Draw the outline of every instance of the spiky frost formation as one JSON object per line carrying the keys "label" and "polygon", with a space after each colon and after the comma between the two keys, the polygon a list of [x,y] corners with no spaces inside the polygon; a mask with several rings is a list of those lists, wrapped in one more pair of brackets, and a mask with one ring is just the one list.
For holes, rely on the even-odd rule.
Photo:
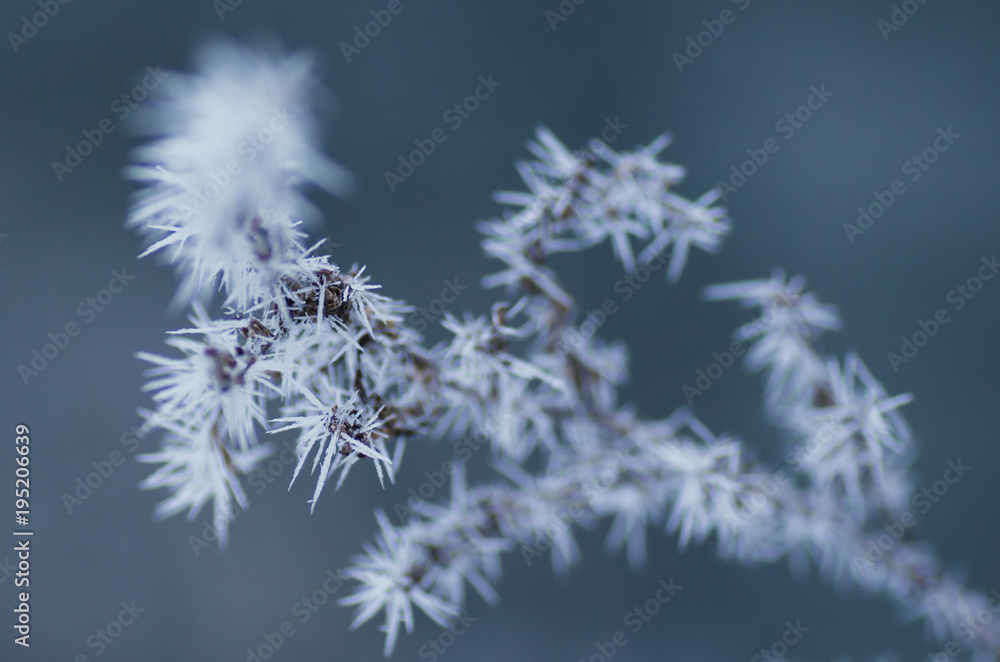
{"label": "spiky frost formation", "polygon": [[[645,562],[647,527],[677,536],[680,548],[715,537],[720,555],[748,565],[787,558],[800,573],[813,565],[830,579],[888,595],[900,603],[908,615],[925,620],[939,637],[958,634],[969,606],[984,599],[947,577],[924,544],[903,542],[876,567],[865,555],[870,536],[882,533],[880,518],[901,512],[912,487],[905,471],[913,454],[910,431],[897,409],[911,400],[909,395],[890,396],[854,353],[841,360],[820,353],[819,337],[842,326],[836,310],[804,290],[805,280],[776,271],[772,279],[714,286],[705,290],[708,299],[734,299],[759,310],[759,323],[739,329],[736,339],[751,343],[747,366],[765,372],[767,413],[786,431],[802,462],[778,472],[754,462],[739,440],[716,435],[684,409],[661,421],[644,421],[618,402],[617,391],[627,375],[622,348],[600,342],[546,259],[552,254],[584,250],[606,240],[625,269],[666,267],[668,281],[677,280],[692,244],[713,252],[729,227],[711,193],[691,202],[671,192],[684,170],[655,160],[665,141],[628,153],[572,153],[544,129],[529,147],[538,160],[518,165],[529,192],[499,194],[499,201],[517,206],[515,213],[481,224],[485,254],[504,262],[503,270],[483,281],[520,297],[516,306],[501,305],[491,318],[446,319],[455,339],[439,354],[446,387],[443,426],[457,433],[477,432],[489,438],[506,482],[466,489],[461,471],[457,472],[450,503],[419,503],[396,513],[398,525],[380,516],[379,547],[367,547],[351,574],[360,587],[343,602],[358,606],[356,624],[383,611],[390,650],[402,624],[409,631],[411,610],[426,602],[432,620],[463,609],[466,583],[490,601],[495,600],[501,551],[518,551],[529,566],[546,554],[560,574],[580,560],[573,528],[612,518],[606,550],[624,549],[634,566]],[[983,628],[972,647],[981,654],[1000,651],[1000,628]],[[528,472],[519,464],[540,454],[543,468]]]}
{"label": "spiky frost formation", "polygon": [[[581,559],[573,528],[611,519],[606,550],[625,550],[633,566],[645,562],[647,528],[677,536],[680,548],[715,538],[720,555],[748,565],[787,557],[798,570],[814,565],[829,578],[888,595],[931,626],[936,637],[968,635],[970,621],[988,602],[943,569],[925,544],[903,539],[875,564],[864,553],[882,520],[905,505],[912,438],[898,410],[910,396],[890,396],[855,354],[841,360],[820,353],[819,336],[841,325],[835,310],[804,291],[804,280],[775,273],[772,279],[714,286],[705,295],[761,308],[762,327],[740,329],[737,339],[753,342],[747,365],[765,373],[767,412],[804,451],[792,477],[755,462],[738,439],[714,433],[684,409],[662,420],[644,420],[617,399],[627,375],[624,347],[599,339],[547,259],[554,254],[584,250],[607,241],[620,265],[628,272],[664,270],[668,281],[678,281],[693,246],[714,253],[731,227],[714,190],[691,201],[676,192],[685,170],[658,158],[669,141],[665,136],[633,151],[572,152],[544,128],[528,146],[535,159],[518,165],[528,191],[497,194],[514,211],[482,224],[484,252],[503,266],[483,284],[503,287],[515,302],[498,302],[488,315],[444,316],[451,339],[429,350],[403,321],[407,306],[379,293],[362,266],[343,271],[306,242],[299,220],[308,207],[298,187],[307,182],[335,192],[346,178],[317,148],[311,120],[303,105],[314,86],[304,57],[266,58],[231,46],[216,46],[203,57],[201,74],[173,77],[156,118],[156,133],[130,174],[144,185],[129,221],[150,239],[149,253],[166,250],[184,279],[177,298],[186,304],[211,284],[225,291],[225,318],[214,320],[196,306],[192,328],[177,331],[170,343],[181,357],[141,356],[154,365],[148,386],[157,408],[147,413],[147,427],[166,431],[163,448],[141,458],[160,465],[143,485],[172,491],[156,514],[195,513],[209,503],[223,543],[233,509],[248,503],[239,482],[266,454],[257,432],[298,432],[296,479],[307,464],[316,476],[312,507],[332,477],[340,484],[356,463],[372,463],[380,480],[397,476],[404,438],[417,434],[477,436],[487,443],[504,481],[467,488],[462,465],[454,471],[451,499],[442,504],[422,502],[378,518],[380,533],[348,573],[359,585],[342,603],[358,607],[354,627],[384,612],[385,654],[391,653],[401,630],[412,631],[417,609],[442,626],[459,613],[469,585],[490,603],[496,602],[501,552],[517,550],[529,565],[547,552],[556,571],[564,574]],[[976,627],[969,644],[979,660],[1000,654],[1000,627]],[[268,404],[277,401],[281,415],[268,421]]]}
{"label": "spiky frost formation", "polygon": [[[153,138],[136,152],[136,162],[126,173],[142,185],[127,224],[140,230],[151,244],[144,254],[166,251],[183,281],[178,298],[183,303],[220,279],[234,303],[243,308],[288,266],[286,261],[299,253],[297,221],[310,207],[300,188],[309,182],[332,193],[342,191],[349,180],[343,170],[319,151],[315,122],[307,108],[317,89],[309,56],[297,55],[274,58],[228,43],[215,43],[200,52],[198,73],[185,75],[175,73],[167,79],[145,122]],[[264,282],[243,282],[252,275]]]}
{"label": "spiky frost formation", "polygon": [[[162,466],[143,484],[148,488],[167,488],[173,493],[157,512],[165,517],[187,509],[192,517],[207,503],[215,508],[214,522],[223,542],[234,510],[247,504],[239,482],[266,454],[257,433],[293,429],[299,432],[296,477],[311,455],[316,482],[312,506],[332,475],[340,472],[339,484],[356,461],[372,462],[379,480],[392,479],[404,438],[421,427],[420,404],[429,401],[413,380],[414,366],[422,362],[419,335],[401,325],[406,306],[380,294],[361,266],[344,271],[319,252],[322,242],[307,247],[299,219],[310,207],[300,188],[310,183],[334,193],[343,189],[348,177],[322,153],[307,104],[317,89],[307,56],[270,57],[223,42],[204,50],[197,74],[173,74],[148,122],[155,137],[138,150],[129,176],[142,184],[128,221],[152,243],[144,254],[164,252],[183,278],[177,301],[194,305],[193,326],[173,333],[168,344],[181,356],[138,355],[153,365],[146,389],[153,392],[154,410],[144,412],[147,429],[162,429],[167,433],[163,448],[142,458]],[[214,286],[224,291],[224,319],[210,319],[197,296]],[[268,402],[280,401],[282,417],[269,423]]]}

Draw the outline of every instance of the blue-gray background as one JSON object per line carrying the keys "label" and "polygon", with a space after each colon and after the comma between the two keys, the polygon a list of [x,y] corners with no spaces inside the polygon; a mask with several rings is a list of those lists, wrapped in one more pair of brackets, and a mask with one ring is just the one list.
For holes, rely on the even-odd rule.
{"label": "blue-gray background", "polygon": [[[682,403],[681,389],[748,317],[733,306],[701,303],[697,291],[710,282],[766,276],[775,265],[807,275],[813,288],[839,307],[847,328],[827,341],[830,351],[858,350],[890,391],[916,394],[906,411],[922,450],[915,467],[922,485],[941,477],[947,461],[960,458],[973,469],[917,525],[951,566],[979,588],[999,587],[1000,503],[996,497],[1000,283],[990,282],[897,374],[885,357],[946,301],[947,291],[974,275],[981,258],[1000,251],[997,223],[998,8],[995,3],[928,1],[886,40],[876,24],[893,12],[889,1],[735,3],[589,0],[553,30],[544,14],[558,3],[516,0],[500,3],[403,1],[404,10],[348,64],[339,48],[385,1],[243,3],[220,19],[211,1],[68,3],[16,54],[6,36],[0,47],[0,271],[3,283],[0,418],[3,522],[12,515],[14,423],[29,423],[33,440],[33,645],[29,653],[11,645],[12,580],[0,571],[3,659],[243,660],[287,619],[295,602],[321,586],[326,570],[341,567],[374,532],[373,507],[388,507],[451,454],[445,445],[413,442],[397,485],[383,492],[373,475],[360,471],[308,515],[308,485],[285,492],[290,468],[235,522],[229,551],[193,553],[187,537],[200,534],[204,518],[151,523],[152,508],[165,495],[136,489],[148,470],[119,439],[139,421],[135,409],[147,403],[137,351],[160,351],[165,333],[185,320],[165,311],[176,280],[153,260],[136,261],[141,242],[123,227],[131,188],[119,176],[132,146],[127,119],[60,184],[50,164],[110,113],[110,103],[138,83],[146,65],[187,70],[195,47],[218,34],[311,50],[339,104],[322,116],[329,152],[356,175],[356,192],[348,201],[319,198],[339,263],[363,262],[390,295],[424,306],[437,297],[446,278],[472,285],[492,267],[481,258],[474,221],[499,213],[490,192],[519,186],[513,165],[536,124],[545,123],[571,146],[581,145],[615,116],[629,126],[614,147],[633,147],[669,130],[676,138],[666,155],[690,170],[681,192],[697,197],[771,136],[782,148],[727,202],[736,228],[717,257],[695,256],[678,287],[649,283],[601,331],[631,346],[633,378],[626,395],[650,416],[665,415]],[[811,630],[788,654],[799,659],[870,658],[888,649],[915,660],[936,649],[884,599],[844,594],[819,579],[791,580],[786,563],[751,570],[716,560],[712,543],[677,552],[676,539],[652,533],[649,566],[640,573],[599,552],[603,530],[582,535],[586,562],[562,582],[546,564],[527,567],[517,554],[507,559],[499,609],[472,598],[468,613],[479,620],[444,655],[453,660],[578,660],[622,628],[630,640],[617,659],[749,659],[797,618]],[[372,623],[349,633],[350,611],[328,602],[283,645],[275,660],[380,660],[382,636]],[[760,418],[759,379],[732,369],[695,406],[713,430],[738,434],[764,457],[780,460],[780,439]],[[502,86],[393,194],[381,174],[442,122],[443,111],[472,92],[478,76],[491,74]],[[950,125],[961,137],[864,235],[849,243],[842,226],[901,174],[901,165]],[[611,296],[620,271],[601,249],[566,263],[567,275],[587,308]],[[81,333],[26,387],[16,369],[70,320],[81,323]],[[637,635],[622,625],[623,615],[655,594],[659,578],[672,576],[684,589]],[[70,515],[60,498],[117,449],[128,459]],[[728,7],[737,19],[680,73],[671,56]],[[85,642],[118,615],[123,599],[146,609],[99,658]],[[774,124],[822,84],[834,95],[787,141]],[[89,324],[76,311],[123,267],[136,278]],[[415,633],[400,640],[393,659],[410,660],[439,629],[419,617]],[[0,11],[0,30],[5,35],[38,9],[34,1],[10,0]],[[450,309],[486,312],[493,295],[470,287]],[[487,477],[486,457],[477,457],[476,476]]]}

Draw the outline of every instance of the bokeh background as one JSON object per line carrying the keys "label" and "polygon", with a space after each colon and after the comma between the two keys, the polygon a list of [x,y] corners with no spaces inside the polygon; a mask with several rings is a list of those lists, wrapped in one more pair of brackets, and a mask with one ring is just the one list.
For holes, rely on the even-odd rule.
{"label": "bokeh background", "polygon": [[[826,340],[831,352],[858,351],[890,391],[915,394],[906,412],[921,446],[914,468],[921,487],[941,477],[950,459],[973,467],[917,524],[949,566],[982,590],[1000,587],[997,431],[1000,427],[1000,280],[990,282],[898,373],[885,357],[946,302],[947,292],[976,273],[981,257],[999,253],[997,133],[1000,7],[992,2],[925,0],[899,29],[882,34],[895,6],[886,1],[584,2],[553,29],[546,11],[560,11],[557,0],[484,3],[402,0],[403,11],[348,63],[341,49],[386,1],[214,3],[210,0],[69,2],[16,51],[9,35],[40,8],[34,0],[9,0],[0,10],[0,240],[0,456],[3,521],[12,516],[14,425],[27,422],[33,438],[33,634],[30,652],[12,645],[13,579],[0,570],[2,660],[244,660],[314,591],[373,535],[375,506],[390,507],[451,454],[446,444],[413,442],[396,485],[382,491],[373,473],[356,472],[339,493],[328,492],[310,517],[308,483],[287,491],[288,465],[233,525],[230,548],[193,551],[189,537],[201,534],[206,516],[152,523],[151,511],[164,494],[137,490],[149,468],[134,459],[157,440],[130,441],[137,408],[148,403],[138,351],[160,351],[166,331],[186,322],[166,309],[176,284],[171,272],[152,259],[136,260],[141,241],[123,227],[132,188],[120,176],[134,146],[132,117],[118,121],[110,104],[139,83],[147,66],[189,70],[194,48],[219,36],[314,53],[320,76],[338,100],[320,112],[328,151],[355,175],[356,187],[350,199],[315,198],[326,216],[315,235],[330,236],[338,263],[363,263],[390,295],[427,306],[451,278],[470,286],[449,309],[485,312],[495,295],[472,286],[492,268],[481,256],[474,222],[500,213],[490,193],[519,186],[514,165],[537,124],[546,124],[570,146],[582,145],[615,117],[628,126],[613,147],[632,148],[668,130],[676,137],[666,156],[689,169],[681,193],[694,197],[712,187],[770,137],[781,147],[727,202],[736,227],[718,256],[696,254],[678,287],[650,281],[600,331],[631,346],[633,377],[625,395],[649,416],[664,416],[683,403],[681,390],[749,317],[732,305],[703,303],[698,291],[711,282],[767,276],[776,265],[807,276],[811,287],[840,308],[846,330]],[[786,564],[748,569],[717,560],[712,543],[678,551],[676,538],[652,533],[647,568],[638,573],[600,551],[604,528],[581,535],[586,562],[560,581],[546,562],[528,567],[516,553],[506,559],[499,609],[472,597],[467,613],[478,620],[444,653],[445,660],[590,660],[622,624],[624,614],[654,595],[659,579],[673,577],[684,589],[616,655],[620,660],[749,660],[797,619],[810,630],[788,654],[797,659],[870,659],[890,649],[911,660],[939,650],[887,600],[841,591],[814,577],[793,580]],[[694,404],[712,430],[736,434],[777,465],[784,451],[779,434],[760,416],[760,378],[733,369]],[[284,643],[274,660],[381,660],[382,635],[372,623],[350,632],[351,611],[333,604],[340,590]],[[390,193],[382,173],[442,122],[442,113],[490,73],[502,86],[404,183]],[[587,309],[610,297],[621,273],[604,249],[564,261],[565,273]],[[850,243],[842,226],[899,177],[908,189],[864,234]],[[51,164],[107,116],[117,128],[60,183]],[[17,369],[70,321],[83,331],[25,385]],[[961,136],[918,181],[910,183],[901,167],[949,126]],[[69,513],[62,498],[116,450],[126,461]],[[787,141],[775,124],[823,84],[833,95]],[[726,8],[736,19],[680,72],[674,58]],[[135,279],[88,323],[77,309],[106,286],[116,268]],[[100,653],[87,643],[132,601],[145,611]],[[419,617],[415,633],[399,641],[394,660],[432,659],[420,649],[441,630]],[[471,471],[477,479],[492,480],[486,456],[478,456]]]}

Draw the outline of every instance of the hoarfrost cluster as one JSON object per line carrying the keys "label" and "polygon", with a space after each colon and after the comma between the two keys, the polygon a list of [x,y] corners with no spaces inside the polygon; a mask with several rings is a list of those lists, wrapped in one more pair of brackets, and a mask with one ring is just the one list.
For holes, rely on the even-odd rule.
{"label": "hoarfrost cluster", "polygon": [[[444,625],[461,612],[468,587],[495,604],[503,553],[550,558],[557,573],[581,561],[573,530],[609,518],[608,552],[623,551],[634,567],[646,562],[646,537],[651,530],[677,537],[681,549],[714,538],[720,556],[742,564],[771,563],[787,557],[796,570],[816,569],[831,580],[888,596],[939,639],[953,635],[987,600],[944,571],[926,544],[905,538],[874,565],[865,556],[865,543],[882,521],[903,509],[911,489],[907,469],[915,448],[900,409],[911,397],[888,394],[856,354],[840,359],[822,353],[820,336],[841,326],[837,311],[805,290],[805,280],[775,271],[770,278],[707,287],[709,300],[733,300],[770,320],[762,330],[737,332],[736,339],[753,343],[746,364],[765,375],[767,413],[804,452],[793,477],[755,462],[740,440],[716,434],[684,408],[659,421],[641,417],[617,395],[627,376],[625,347],[581,332],[580,307],[550,262],[553,255],[594,249],[605,243],[628,273],[655,259],[668,260],[667,281],[678,282],[693,247],[713,254],[731,229],[714,189],[693,201],[676,192],[685,169],[662,160],[666,135],[631,152],[571,152],[544,127],[527,146],[532,158],[517,165],[525,190],[496,194],[506,212],[479,225],[484,253],[501,267],[482,283],[503,293],[488,314],[444,315],[450,339],[430,348],[403,320],[410,307],[385,295],[362,266],[339,267],[323,251],[323,242],[309,244],[303,220],[313,212],[301,188],[307,183],[337,194],[350,184],[345,172],[320,152],[308,105],[318,89],[304,56],[270,57],[225,44],[204,51],[198,74],[172,76],[149,123],[150,137],[128,174],[141,185],[128,223],[148,240],[147,254],[163,254],[182,278],[176,302],[191,309],[191,326],[171,333],[169,356],[145,353],[154,408],[144,412],[146,428],[162,430],[162,448],[141,458],[157,466],[143,485],[170,491],[157,513],[163,517],[211,506],[222,546],[234,509],[247,506],[240,480],[270,453],[265,434],[293,431],[297,436],[296,482],[305,468],[315,482],[311,504],[344,481],[354,465],[372,466],[380,482],[395,480],[406,442],[476,434],[488,439],[498,476],[493,483],[467,486],[462,466],[453,473],[450,500],[410,504],[400,525],[377,511],[379,532],[347,572],[357,586],[342,602],[357,607],[356,626],[379,616],[389,655],[403,630],[412,631],[415,610]],[[971,646],[978,660],[1000,654],[1000,630],[994,624],[978,629]],[[209,316],[213,292],[220,292],[221,317]]]}

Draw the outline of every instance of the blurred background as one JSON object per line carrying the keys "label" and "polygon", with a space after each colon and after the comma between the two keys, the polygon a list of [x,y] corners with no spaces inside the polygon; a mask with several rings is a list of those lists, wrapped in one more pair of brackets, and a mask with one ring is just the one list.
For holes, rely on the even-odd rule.
{"label": "blurred background", "polygon": [[[1,660],[246,660],[287,620],[296,628],[272,657],[278,660],[378,660],[384,638],[373,622],[350,632],[351,611],[333,603],[348,589],[324,597],[305,623],[292,613],[373,536],[375,507],[391,507],[451,455],[448,444],[414,441],[396,485],[382,491],[373,472],[355,472],[338,493],[328,492],[310,517],[308,480],[286,492],[291,466],[273,463],[275,482],[249,491],[253,506],[233,524],[228,552],[191,543],[204,532],[207,513],[154,524],[150,513],[165,495],[136,488],[150,469],[134,459],[159,441],[133,437],[137,408],[149,404],[137,351],[162,351],[166,331],[185,325],[185,317],[166,311],[177,282],[155,259],[137,260],[140,239],[123,228],[132,187],[120,176],[134,142],[133,114],[118,113],[151,68],[190,70],[194,48],[218,35],[314,53],[321,79],[338,101],[320,110],[327,151],[356,176],[355,193],[344,201],[316,195],[325,218],[313,233],[330,237],[336,262],[364,264],[389,295],[426,307],[452,278],[469,287],[448,310],[486,312],[495,295],[476,285],[494,267],[482,258],[474,222],[500,213],[491,192],[520,187],[514,164],[538,124],[549,126],[568,146],[579,147],[613,121],[624,128],[612,147],[628,150],[669,131],[675,138],[665,157],[689,169],[680,192],[694,198],[725,180],[771,138],[780,148],[726,197],[735,228],[718,256],[695,255],[678,286],[650,280],[600,331],[630,345],[632,378],[625,395],[645,416],[664,416],[685,402],[681,391],[750,317],[733,305],[702,303],[699,290],[712,282],[764,277],[776,266],[807,276],[811,288],[840,309],[846,329],[825,342],[833,354],[856,349],[891,393],[914,393],[905,411],[918,439],[917,486],[931,485],[958,458],[972,468],[916,524],[951,569],[985,592],[999,587],[1000,502],[997,498],[1000,280],[986,282],[959,311],[948,295],[999,250],[997,133],[1000,6],[986,1],[705,2],[511,1],[501,3],[401,0],[401,11],[357,52],[346,49],[386,0],[298,1],[51,2],[49,18],[36,0],[10,0],[0,10],[0,296],[0,491],[5,521],[13,507],[14,426],[26,422],[32,433],[32,645],[29,652],[12,645],[13,541],[0,546]],[[589,660],[620,629],[629,636],[618,660],[749,660],[781,637],[789,620],[810,628],[787,656],[810,660],[869,659],[890,650],[915,661],[941,649],[885,599],[844,592],[814,577],[793,580],[786,563],[749,569],[717,560],[712,542],[678,552],[676,538],[651,533],[648,566],[639,573],[601,551],[605,527],[581,534],[585,562],[560,581],[547,562],[528,566],[517,553],[506,559],[498,609],[472,597],[467,612],[476,621],[454,641],[424,617],[397,645],[393,660]],[[715,431],[736,434],[776,467],[785,453],[779,433],[761,417],[761,379],[733,368],[695,402],[695,412]],[[445,121],[444,111],[474,92],[481,75],[500,85],[405,182],[390,190],[382,174]],[[621,272],[604,246],[562,264],[586,311],[612,296]],[[672,577],[684,589],[634,635],[622,618],[655,594],[659,580]],[[951,319],[908,363],[893,367],[887,358],[942,307]],[[114,128],[70,173],[52,166],[107,117]],[[70,321],[81,329],[35,376],[18,372]],[[860,235],[844,229],[896,181],[906,188]],[[102,292],[116,272],[133,278],[109,302]],[[494,480],[486,456],[476,456],[471,471],[476,480]],[[90,492],[79,487],[102,468],[107,473]],[[123,601],[141,612],[122,628]],[[448,646],[432,658],[429,641]],[[444,337],[431,323],[430,341]]]}

